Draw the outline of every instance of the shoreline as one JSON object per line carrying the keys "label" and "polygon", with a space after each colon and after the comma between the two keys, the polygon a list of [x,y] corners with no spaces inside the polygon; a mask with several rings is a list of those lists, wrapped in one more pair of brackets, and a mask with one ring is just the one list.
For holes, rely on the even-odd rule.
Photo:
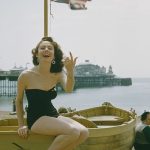
{"label": "shoreline", "polygon": [[0,111],[0,120],[11,118],[17,118],[16,113],[17,112],[5,111]]}

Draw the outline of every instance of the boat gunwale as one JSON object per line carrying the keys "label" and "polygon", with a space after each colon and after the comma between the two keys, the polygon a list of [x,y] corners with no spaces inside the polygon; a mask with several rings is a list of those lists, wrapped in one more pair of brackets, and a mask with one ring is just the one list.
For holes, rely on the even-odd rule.
{"label": "boat gunwale", "polygon": [[[127,121],[126,121],[121,124],[107,127],[103,127],[106,125],[101,125],[97,128],[88,128],[90,136],[91,137],[100,137],[106,135],[104,136],[109,136],[124,133],[122,132],[130,131],[135,129],[136,119],[136,115],[133,114],[133,113],[123,109],[112,106],[106,105],[101,105],[103,106],[92,107],[94,108],[89,108],[82,110],[77,111],[75,112],[71,112],[63,115],[69,117],[71,117],[68,115],[72,115],[79,114],[80,116],[80,113],[86,118],[84,115],[85,115],[89,112],[92,112],[93,115],[95,112],[95,110],[104,109],[104,112],[108,112],[109,110],[108,110],[110,107],[110,110],[115,110],[114,112],[120,114],[117,116],[128,118]],[[13,126],[6,125],[8,126],[3,125],[1,126],[0,127],[0,135],[3,134],[8,134],[12,133],[13,134],[17,134],[17,125]],[[30,132],[31,135],[35,133]],[[7,117],[6,121],[9,120]],[[123,114],[124,114],[124,116],[120,116]],[[17,118],[12,118],[15,119]],[[100,127],[103,126],[102,128]],[[102,113],[101,115],[103,115]],[[12,126],[12,130],[11,128]],[[2,129],[4,130],[1,130]]]}
{"label": "boat gunwale", "polygon": [[[134,119],[132,119],[132,120],[126,123],[120,124],[122,125],[113,126],[106,128],[88,128],[90,135],[88,136],[93,137],[100,137],[106,135],[104,136],[109,136],[113,135],[120,134],[129,130],[134,130],[136,120]],[[5,134],[18,134],[16,128],[19,126],[0,126],[0,135]],[[38,135],[30,131],[29,134],[32,135]],[[11,131],[11,127],[13,128]],[[5,129],[5,130],[1,130],[1,129]],[[6,131],[6,129],[10,129],[8,130]]]}

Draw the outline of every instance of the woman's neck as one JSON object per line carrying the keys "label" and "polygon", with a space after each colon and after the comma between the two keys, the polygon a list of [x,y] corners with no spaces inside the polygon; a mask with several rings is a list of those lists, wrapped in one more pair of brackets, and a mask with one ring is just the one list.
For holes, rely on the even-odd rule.
{"label": "woman's neck", "polygon": [[51,63],[46,63],[48,62],[44,63],[40,63],[37,67],[39,73],[42,74],[46,74],[44,75],[50,74],[50,71]]}

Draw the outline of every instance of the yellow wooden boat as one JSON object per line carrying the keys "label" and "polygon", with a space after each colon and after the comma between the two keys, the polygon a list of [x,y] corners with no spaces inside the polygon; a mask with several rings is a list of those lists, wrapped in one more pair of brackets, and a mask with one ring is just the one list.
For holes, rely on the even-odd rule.
{"label": "yellow wooden boat", "polygon": [[[78,150],[131,150],[133,145],[135,132],[136,116],[137,115],[133,112],[128,111],[118,108],[117,108],[106,102],[100,106],[70,113],[64,114],[66,116],[71,117],[81,123],[87,127],[88,127],[89,131],[90,134],[88,139],[82,144],[75,149]],[[30,132],[28,139],[24,139],[20,138],[17,134],[17,120],[15,116],[6,118],[1,118],[0,123],[0,150],[47,150],[49,145],[53,141],[55,137],[35,134]]]}

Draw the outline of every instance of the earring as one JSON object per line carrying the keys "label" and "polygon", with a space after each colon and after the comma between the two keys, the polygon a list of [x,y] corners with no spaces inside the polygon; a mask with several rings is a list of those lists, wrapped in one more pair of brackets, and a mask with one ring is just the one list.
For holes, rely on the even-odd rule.
{"label": "earring", "polygon": [[51,63],[54,64],[56,63],[54,59],[53,59]]}

